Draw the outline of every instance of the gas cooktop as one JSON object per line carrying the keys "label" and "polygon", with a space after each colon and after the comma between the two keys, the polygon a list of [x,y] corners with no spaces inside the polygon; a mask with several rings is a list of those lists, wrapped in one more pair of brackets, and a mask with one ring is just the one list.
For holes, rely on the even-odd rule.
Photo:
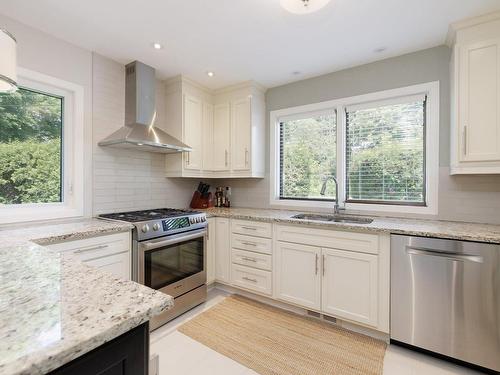
{"label": "gas cooktop", "polygon": [[198,229],[205,229],[207,225],[205,213],[195,211],[165,208],[155,209],[115,213],[98,215],[101,218],[111,220],[123,221],[133,223],[135,227],[133,234],[134,239],[140,241],[191,231]]}
{"label": "gas cooktop", "polygon": [[200,214],[200,212],[185,210],[166,208],[161,208],[159,209],[155,209],[135,211],[125,212],[106,214],[99,215],[99,217],[108,219],[125,221],[134,223],[138,222],[163,219],[175,217],[188,216],[193,215]]}

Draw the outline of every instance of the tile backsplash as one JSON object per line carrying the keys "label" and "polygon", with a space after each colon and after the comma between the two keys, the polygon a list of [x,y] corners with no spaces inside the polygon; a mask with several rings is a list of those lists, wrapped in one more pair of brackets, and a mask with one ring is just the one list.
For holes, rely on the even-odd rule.
{"label": "tile backsplash", "polygon": [[[94,53],[93,58],[93,208],[93,215],[104,213],[140,209],[164,207],[184,208],[188,205],[197,180],[164,178],[165,164],[164,155],[131,150],[118,149],[97,146],[99,141],[124,124],[125,105],[124,101],[125,89],[125,70],[123,65]],[[158,85],[156,98],[157,110],[157,124],[164,120],[164,93],[161,85]]]}

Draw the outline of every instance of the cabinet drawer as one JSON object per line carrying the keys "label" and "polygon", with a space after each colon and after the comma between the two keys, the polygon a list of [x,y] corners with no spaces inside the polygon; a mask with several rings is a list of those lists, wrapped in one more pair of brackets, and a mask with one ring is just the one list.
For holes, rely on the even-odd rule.
{"label": "cabinet drawer", "polygon": [[89,238],[88,239],[72,241],[49,245],[48,247],[53,250],[63,253],[64,255],[71,254],[83,261],[87,261],[104,256],[107,256],[123,252],[129,252],[131,247],[131,241],[129,232]]}
{"label": "cabinet drawer", "polygon": [[260,237],[271,238],[272,236],[272,225],[269,223],[241,220],[232,220],[232,226],[231,224],[232,233],[247,235]]}
{"label": "cabinet drawer", "polygon": [[353,251],[374,254],[378,254],[379,250],[379,236],[375,234],[342,231],[326,229],[306,228],[298,226],[294,226],[278,225],[276,231],[277,240],[280,241],[303,244],[314,246]]}
{"label": "cabinet drawer", "polygon": [[270,239],[252,236],[241,235],[237,234],[232,234],[232,238],[231,245],[233,248],[266,254],[272,254],[272,240]]}
{"label": "cabinet drawer", "polygon": [[261,254],[242,250],[236,249],[232,249],[232,263],[257,268],[259,269],[271,271],[272,267],[272,257],[269,255]]}
{"label": "cabinet drawer", "polygon": [[232,284],[237,287],[240,287],[258,292],[263,294],[270,295],[272,294],[272,281],[271,272],[260,270],[238,265],[232,264]]}

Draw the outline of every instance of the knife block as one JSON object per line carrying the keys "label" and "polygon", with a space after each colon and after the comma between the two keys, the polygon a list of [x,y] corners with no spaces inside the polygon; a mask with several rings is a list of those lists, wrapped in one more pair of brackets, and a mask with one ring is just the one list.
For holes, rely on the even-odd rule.
{"label": "knife block", "polygon": [[214,203],[212,199],[212,194],[210,191],[204,198],[199,191],[195,191],[192,198],[190,205],[190,208],[199,209],[204,209],[209,208],[214,206]]}

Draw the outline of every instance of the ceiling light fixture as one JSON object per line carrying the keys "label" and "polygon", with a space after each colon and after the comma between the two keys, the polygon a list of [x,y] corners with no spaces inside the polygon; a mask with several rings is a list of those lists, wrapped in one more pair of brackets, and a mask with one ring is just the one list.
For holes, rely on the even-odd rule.
{"label": "ceiling light fixture", "polygon": [[156,42],[154,43],[153,44],[153,48],[158,50],[161,49],[162,49],[162,45],[160,43]]}
{"label": "ceiling light fixture", "polygon": [[6,30],[0,29],[0,92],[14,92],[17,88],[17,66],[16,59],[17,54],[16,52],[17,42],[13,35]]}
{"label": "ceiling light fixture", "polygon": [[288,11],[295,14],[306,14],[315,12],[319,10],[328,4],[331,0],[280,0],[281,6]]}
{"label": "ceiling light fixture", "polygon": [[381,53],[387,50],[387,47],[379,47],[373,50],[375,51],[373,52],[377,53]]}
{"label": "ceiling light fixture", "polygon": [[215,75],[216,74],[212,71],[208,71],[207,74],[209,77],[214,77]]}

